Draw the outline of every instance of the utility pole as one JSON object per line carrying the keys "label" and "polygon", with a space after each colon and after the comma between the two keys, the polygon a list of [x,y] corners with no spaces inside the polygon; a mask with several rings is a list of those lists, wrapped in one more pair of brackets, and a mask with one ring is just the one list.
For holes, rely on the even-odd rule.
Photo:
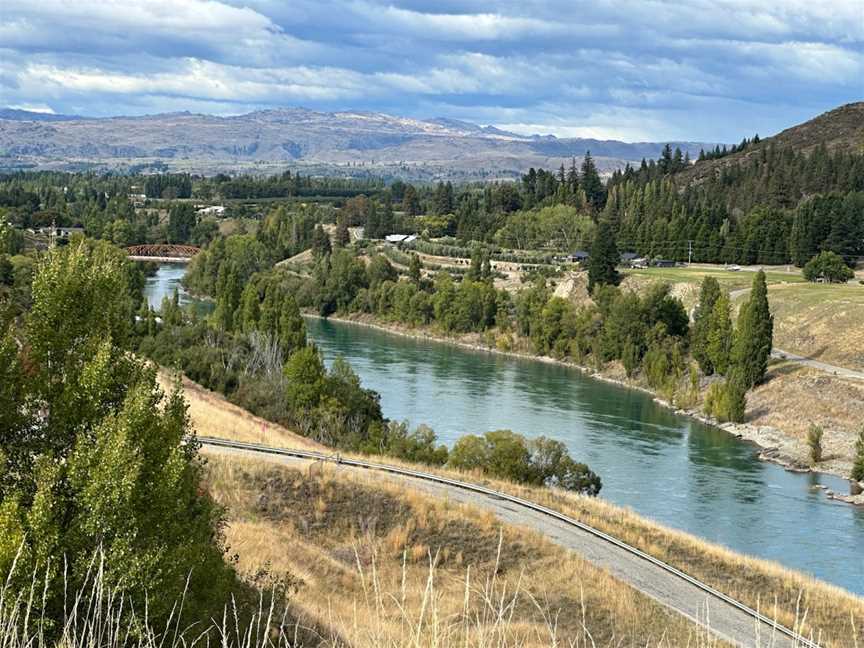
{"label": "utility pole", "polygon": [[688,240],[688,266],[691,264],[692,260],[692,245],[693,241],[692,240]]}

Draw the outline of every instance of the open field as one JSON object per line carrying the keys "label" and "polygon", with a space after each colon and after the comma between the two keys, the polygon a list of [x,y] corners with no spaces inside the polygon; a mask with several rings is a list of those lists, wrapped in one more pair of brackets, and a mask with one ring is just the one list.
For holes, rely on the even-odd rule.
{"label": "open field", "polygon": [[309,625],[328,628],[351,646],[615,646],[725,646],[707,637],[705,631],[578,557],[554,545],[535,532],[501,525],[492,514],[403,488],[377,475],[355,475],[326,466],[318,470],[299,470],[267,462],[214,456],[209,464],[209,488],[218,501],[229,509],[228,542],[239,557],[238,567],[247,578],[260,579],[262,574],[296,583],[297,593],[291,597],[292,616]]}
{"label": "open field", "polygon": [[[795,623],[797,609],[806,611],[806,625],[821,631],[826,646],[848,646],[848,638],[856,630],[859,637],[864,636],[864,601],[841,590],[769,562],[748,558],[683,533],[670,530],[625,510],[598,500],[547,489],[530,488],[469,475],[441,471],[461,479],[472,480],[548,506],[592,525],[679,568],[752,607],[772,612],[776,609],[780,621],[791,626]],[[227,403],[220,397],[197,387],[186,391],[193,422],[200,434],[260,442],[262,436],[254,437],[262,421]],[[273,428],[273,441],[262,441],[285,447],[300,447],[306,440],[286,430]]]}
{"label": "open field", "polygon": [[[779,348],[851,369],[864,370],[864,286],[857,284],[834,285],[828,284],[798,283],[800,284],[769,285],[769,301],[775,318],[774,345]],[[737,301],[741,301],[746,298],[741,296]]]}

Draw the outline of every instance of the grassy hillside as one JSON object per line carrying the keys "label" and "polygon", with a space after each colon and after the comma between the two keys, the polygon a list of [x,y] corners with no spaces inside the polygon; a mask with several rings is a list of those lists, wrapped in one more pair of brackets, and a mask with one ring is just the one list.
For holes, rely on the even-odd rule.
{"label": "grassy hillside", "polygon": [[[440,471],[448,476],[476,481],[559,510],[618,537],[706,582],[753,607],[776,615],[781,622],[791,626],[796,624],[796,616],[806,612],[805,626],[821,632],[826,646],[845,647],[852,632],[864,637],[864,601],[841,590],[769,562],[745,557],[686,534],[668,529],[603,501],[547,489],[524,487],[467,474]],[[247,441],[255,440],[256,431],[267,425],[268,443],[285,447],[298,447],[309,442],[292,432],[265,422],[225,402],[221,397],[187,383],[186,392],[193,423],[199,433]],[[269,524],[262,512],[248,509],[250,490],[267,496],[267,479],[259,477],[270,469],[266,465],[255,468],[222,467],[213,476],[215,492],[231,509],[236,524]],[[229,531],[232,546],[239,547],[238,541],[248,542],[241,563],[248,571],[261,562],[280,560],[286,566],[291,559],[277,542],[265,551],[263,539],[253,542],[250,538],[259,537],[264,528],[253,525]],[[310,504],[320,498],[317,490],[304,506],[320,511],[302,514],[312,516],[307,524],[314,528],[315,514],[325,519],[334,505],[329,494],[321,504]],[[450,579],[459,579],[459,592],[464,592],[464,572],[460,569],[457,574],[450,573]],[[284,517],[279,520],[281,534],[291,527]],[[288,497],[281,486],[279,497]],[[305,539],[305,545],[314,544],[315,540]],[[357,530],[354,537],[361,538],[364,534]],[[426,563],[418,563],[417,568],[426,568]],[[298,517],[292,524],[304,524]],[[419,544],[430,546],[429,542],[418,540]],[[344,565],[340,568],[346,573],[351,571]],[[416,570],[412,578],[420,578]],[[636,618],[627,616],[628,622]]]}
{"label": "grassy hillside", "polygon": [[297,470],[271,463],[213,457],[209,466],[209,489],[229,509],[228,541],[239,556],[238,569],[250,579],[291,579],[297,592],[291,597],[291,615],[302,624],[323,629],[323,645],[377,646],[522,646],[526,648],[557,645],[638,646],[721,646],[695,625],[530,530],[502,526],[492,514],[427,496],[369,474],[354,476],[330,467],[320,470]]}

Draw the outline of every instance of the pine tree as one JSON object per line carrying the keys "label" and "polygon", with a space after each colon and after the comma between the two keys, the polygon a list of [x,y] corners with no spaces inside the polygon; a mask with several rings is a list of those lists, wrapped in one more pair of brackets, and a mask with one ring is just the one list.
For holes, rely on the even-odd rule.
{"label": "pine tree", "polygon": [[760,383],[764,379],[773,342],[773,317],[770,312],[765,273],[761,270],[754,276],[750,297],[747,303],[743,305],[739,313],[732,354],[732,362],[735,368],[740,371],[743,385],[748,389]]}
{"label": "pine tree", "polygon": [[700,368],[705,375],[712,375],[715,369],[711,361],[707,350],[708,346],[709,326],[716,301],[720,296],[721,291],[719,283],[715,277],[706,276],[702,281],[699,300],[694,313],[694,321],[692,332],[691,348],[693,356],[698,363]]}
{"label": "pine tree", "polygon": [[601,209],[605,203],[605,189],[601,180],[595,164],[590,154],[587,150],[581,168],[581,175],[580,182],[581,188],[584,192],[589,203],[597,210]]}
{"label": "pine tree", "polygon": [[617,285],[620,281],[620,276],[617,270],[617,266],[620,261],[620,256],[612,229],[608,221],[604,219],[597,226],[588,262],[588,288],[589,292],[593,291],[594,287],[602,284]]}

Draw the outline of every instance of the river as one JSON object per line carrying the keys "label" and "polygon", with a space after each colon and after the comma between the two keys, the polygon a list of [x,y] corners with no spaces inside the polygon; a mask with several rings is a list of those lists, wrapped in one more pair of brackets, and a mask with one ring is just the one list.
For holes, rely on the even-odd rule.
{"label": "river", "polygon": [[[545,435],[565,442],[574,457],[589,464],[603,478],[602,498],[667,525],[697,535],[742,553],[769,559],[864,595],[864,510],[827,499],[817,485],[846,493],[847,482],[830,475],[789,473],[777,465],[758,461],[755,447],[721,430],[678,415],[655,403],[647,394],[598,381],[560,365],[479,352],[429,340],[417,340],[355,325],[307,318],[308,335],[320,348],[328,365],[337,355],[346,358],[365,384],[380,393],[385,417],[430,425],[449,446],[462,434],[507,428],[529,436]],[[155,276],[148,279],[147,292],[152,304],[177,286],[184,268],[163,265]]]}

